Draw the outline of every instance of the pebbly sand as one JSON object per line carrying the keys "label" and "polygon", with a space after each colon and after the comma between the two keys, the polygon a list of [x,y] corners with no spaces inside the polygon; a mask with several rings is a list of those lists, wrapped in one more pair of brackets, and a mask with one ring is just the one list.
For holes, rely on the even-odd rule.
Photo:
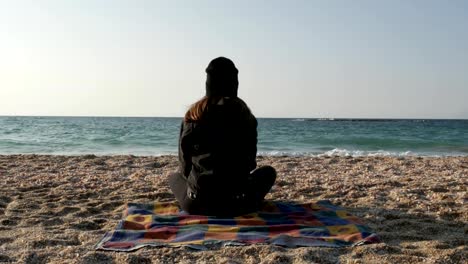
{"label": "pebbly sand", "polygon": [[219,247],[206,251],[195,251],[183,248],[146,248],[130,253],[94,251],[94,246],[106,231],[114,230],[126,202],[145,202],[174,199],[168,187],[167,174],[177,168],[176,156],[148,157],[122,156],[87,156],[0,155],[0,262],[49,263],[274,263],[467,263],[468,209],[467,205],[468,157],[449,157],[445,158],[413,157],[258,157],[259,165],[270,164],[278,170],[278,180],[268,199],[302,202],[327,199],[346,208],[364,219],[371,228],[380,235],[383,243],[340,249],[309,247],[291,249],[266,245],[257,245],[238,247]]}

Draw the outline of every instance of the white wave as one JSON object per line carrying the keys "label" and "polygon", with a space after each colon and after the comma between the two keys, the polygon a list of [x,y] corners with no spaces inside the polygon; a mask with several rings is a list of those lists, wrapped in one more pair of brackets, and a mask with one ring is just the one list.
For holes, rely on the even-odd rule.
{"label": "white wave", "polygon": [[319,156],[340,156],[347,157],[374,156],[394,156],[398,157],[411,156],[420,156],[420,154],[416,154],[410,151],[399,152],[380,150],[374,151],[352,150],[342,149],[336,148],[334,149],[321,154],[316,155]]}
{"label": "white wave", "polygon": [[310,152],[309,152],[289,151],[259,151],[258,153],[257,151],[257,156],[313,156],[316,155]]}
{"label": "white wave", "polygon": [[262,151],[258,152],[257,156],[310,156],[314,157],[335,156],[346,157],[379,156],[401,157],[412,156],[442,156],[440,155],[434,155],[428,154],[416,153],[409,151],[401,151],[403,152],[391,151],[379,150],[375,151],[353,150],[341,149],[337,148],[335,149],[320,153],[316,152],[284,151]]}
{"label": "white wave", "polygon": [[306,120],[302,118],[298,118],[296,119],[291,120],[293,121],[300,122],[304,121]]}

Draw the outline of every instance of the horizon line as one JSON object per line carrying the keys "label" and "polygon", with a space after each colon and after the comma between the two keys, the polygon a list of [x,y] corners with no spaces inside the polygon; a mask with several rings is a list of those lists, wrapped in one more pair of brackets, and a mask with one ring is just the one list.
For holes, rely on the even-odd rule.
{"label": "horizon line", "polygon": [[[419,118],[407,117],[409,118],[381,117],[377,118],[371,117],[262,117],[256,116],[257,119],[302,119],[321,120],[325,121],[348,120],[452,120],[456,121],[458,120],[467,122],[468,118]],[[183,116],[124,116],[102,115],[91,116],[85,115],[32,115],[0,115],[0,117],[42,117],[46,118],[51,117],[59,117],[82,118],[183,118]]]}

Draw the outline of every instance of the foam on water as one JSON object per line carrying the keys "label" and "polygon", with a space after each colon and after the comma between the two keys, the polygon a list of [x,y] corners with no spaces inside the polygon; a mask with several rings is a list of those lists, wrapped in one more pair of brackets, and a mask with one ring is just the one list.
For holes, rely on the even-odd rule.
{"label": "foam on water", "polygon": [[366,156],[394,156],[398,157],[405,156],[415,156],[416,154],[410,151],[399,152],[379,150],[375,151],[351,150],[343,149],[334,149],[318,155],[319,156],[349,156],[353,157]]}
{"label": "foam on water", "polygon": [[439,155],[427,153],[416,153],[409,151],[400,152],[380,150],[376,151],[354,150],[340,149],[333,149],[322,153],[310,152],[297,152],[275,151],[262,151],[258,152],[258,156],[289,156],[294,157],[301,156],[320,157],[329,156],[352,157],[363,157],[367,156],[372,157],[376,156],[385,157],[394,157],[417,156],[426,156],[430,157],[449,156],[457,156],[459,155],[443,154],[439,154]]}

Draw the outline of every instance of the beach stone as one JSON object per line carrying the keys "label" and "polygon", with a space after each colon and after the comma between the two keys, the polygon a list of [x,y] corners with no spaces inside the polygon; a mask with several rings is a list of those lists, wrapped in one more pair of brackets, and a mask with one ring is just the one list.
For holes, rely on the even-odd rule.
{"label": "beach stone", "polygon": [[0,223],[5,226],[15,226],[17,225],[17,221],[10,219],[5,219],[0,222]]}
{"label": "beach stone", "polygon": [[143,167],[148,168],[160,168],[164,167],[169,164],[166,162],[150,162],[148,163],[143,165]]}
{"label": "beach stone", "polygon": [[76,239],[69,240],[49,239],[45,239],[43,240],[33,241],[32,243],[32,247],[35,248],[58,247],[56,246],[76,246],[82,244]]}
{"label": "beach stone", "polygon": [[96,158],[96,155],[90,154],[86,154],[88,155],[83,155],[82,158],[85,159],[92,159]]}
{"label": "beach stone", "polygon": [[0,254],[0,262],[14,262],[14,259],[11,258],[6,255]]}
{"label": "beach stone", "polygon": [[98,223],[94,222],[86,221],[84,221],[79,223],[71,225],[72,227],[72,228],[85,231],[90,230],[96,230],[100,229],[100,225]]}
{"label": "beach stone", "polygon": [[[339,257],[338,259],[339,254],[332,254],[336,252],[334,252],[324,249],[317,248],[313,249],[309,249],[306,254],[303,255],[302,258],[306,263],[317,263],[330,264],[339,263]],[[358,252],[356,256],[360,256]]]}
{"label": "beach stone", "polygon": [[0,237],[0,245],[9,243],[14,241],[14,239],[9,237]]}
{"label": "beach stone", "polygon": [[80,263],[87,264],[99,264],[97,263],[107,264],[114,263],[114,260],[112,256],[107,255],[103,253],[98,253],[90,252],[84,256],[82,262]]}
{"label": "beach stone", "polygon": [[24,256],[24,260],[23,263],[34,264],[43,264],[47,263],[47,256],[43,255],[39,255],[39,254],[35,252],[32,252]]}
{"label": "beach stone", "polygon": [[128,264],[151,264],[152,262],[150,258],[133,255],[129,255],[131,256],[128,256],[127,261]]}
{"label": "beach stone", "polygon": [[3,203],[4,206],[7,206],[5,205],[9,203],[13,200],[9,197],[5,196],[0,196],[0,207]]}
{"label": "beach stone", "polygon": [[272,254],[271,254],[266,258],[264,260],[260,262],[260,264],[279,263],[286,264],[293,263],[291,257],[283,253],[274,253]]}

